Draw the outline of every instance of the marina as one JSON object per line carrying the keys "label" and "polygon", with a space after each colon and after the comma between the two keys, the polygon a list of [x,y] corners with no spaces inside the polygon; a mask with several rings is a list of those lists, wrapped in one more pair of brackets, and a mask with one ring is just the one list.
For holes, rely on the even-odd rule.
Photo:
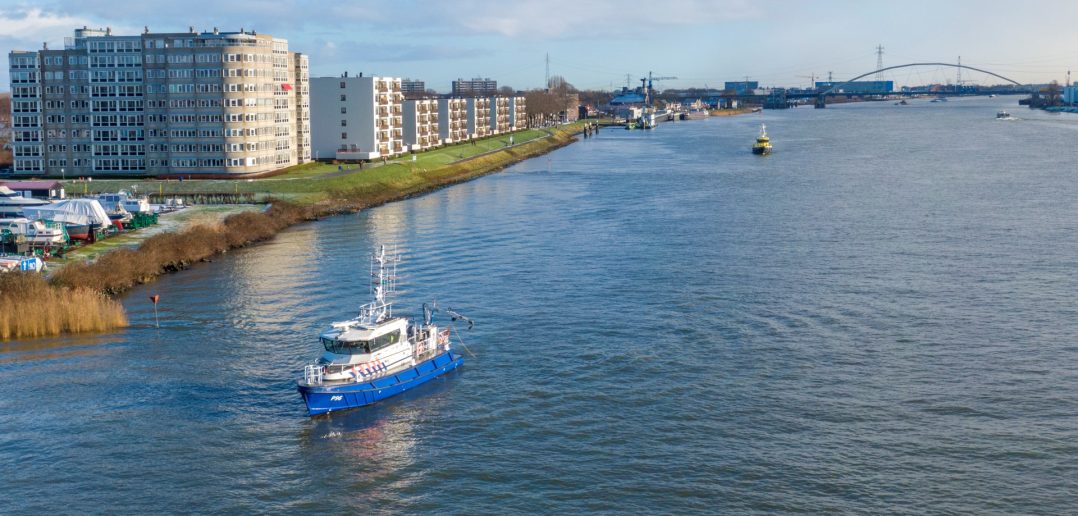
{"label": "marina", "polygon": [[[11,259],[38,257],[41,265],[22,270],[45,271],[50,259],[63,256],[69,251],[110,237],[157,225],[159,213],[168,213],[184,208],[183,203],[174,201],[166,205],[152,206],[146,197],[131,196],[126,192],[81,198],[42,199],[22,196],[0,182],[0,256]],[[12,267],[0,267],[0,272],[11,271]]]}

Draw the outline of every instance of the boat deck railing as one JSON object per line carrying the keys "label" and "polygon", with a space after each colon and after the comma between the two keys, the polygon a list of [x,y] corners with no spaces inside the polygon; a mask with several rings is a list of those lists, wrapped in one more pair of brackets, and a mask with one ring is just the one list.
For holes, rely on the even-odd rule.
{"label": "boat deck railing", "polygon": [[304,380],[307,385],[320,385],[323,380],[323,369],[321,365],[313,364],[309,364],[305,367],[304,374]]}
{"label": "boat deck railing", "polygon": [[426,360],[438,354],[442,350],[447,350],[450,338],[450,328],[445,328],[438,331],[437,338],[433,344],[430,343],[427,332],[421,332],[415,346],[413,356],[414,360],[418,363]]}

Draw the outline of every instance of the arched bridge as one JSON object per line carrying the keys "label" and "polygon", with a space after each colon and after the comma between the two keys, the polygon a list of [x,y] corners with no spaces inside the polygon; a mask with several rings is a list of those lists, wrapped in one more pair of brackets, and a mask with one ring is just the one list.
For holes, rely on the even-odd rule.
{"label": "arched bridge", "polygon": [[828,94],[832,94],[843,87],[860,79],[874,74],[896,69],[920,66],[944,66],[975,71],[990,75],[1019,86],[1028,86],[1012,79],[990,71],[961,64],[936,62],[923,62],[921,63],[912,63],[887,67],[868,72],[841,83],[834,85],[826,91],[819,93],[816,102],[816,107],[820,108],[825,106],[825,99]]}

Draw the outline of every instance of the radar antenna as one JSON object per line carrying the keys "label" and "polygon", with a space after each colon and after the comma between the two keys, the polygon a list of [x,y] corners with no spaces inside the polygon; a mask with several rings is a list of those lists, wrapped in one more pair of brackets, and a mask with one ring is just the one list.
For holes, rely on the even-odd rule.
{"label": "radar antenna", "polygon": [[386,295],[396,293],[397,273],[397,265],[400,261],[400,256],[395,252],[390,256],[386,255],[385,245],[381,245],[378,253],[371,256],[370,273],[371,279],[370,290],[374,298],[372,302],[361,306],[358,317],[367,324],[375,324],[392,317],[392,303],[386,301]]}

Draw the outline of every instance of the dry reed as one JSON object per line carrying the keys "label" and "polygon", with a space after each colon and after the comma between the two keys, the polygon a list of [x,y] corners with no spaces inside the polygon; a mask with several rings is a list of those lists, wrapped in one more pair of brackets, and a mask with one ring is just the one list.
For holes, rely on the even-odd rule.
{"label": "dry reed", "polygon": [[104,331],[127,326],[127,320],[121,303],[99,292],[85,288],[69,288],[50,286],[41,275],[27,272],[14,272],[0,275],[0,339],[27,338],[55,335],[64,332],[76,333]]}

